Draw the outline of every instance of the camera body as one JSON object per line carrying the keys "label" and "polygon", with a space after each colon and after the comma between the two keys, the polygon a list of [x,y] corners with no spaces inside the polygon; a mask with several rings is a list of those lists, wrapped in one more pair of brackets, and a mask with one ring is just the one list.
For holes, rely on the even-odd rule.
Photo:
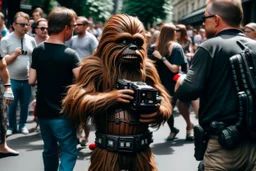
{"label": "camera body", "polygon": [[134,91],[134,97],[132,101],[131,100],[130,109],[131,109],[137,112],[148,113],[154,112],[158,110],[157,104],[161,102],[161,98],[160,98],[158,90],[147,84],[143,82],[135,82],[124,79],[119,79],[117,82],[117,89],[130,89]]}
{"label": "camera body", "polygon": [[21,50],[21,55],[27,55],[27,51],[26,51],[22,49]]}

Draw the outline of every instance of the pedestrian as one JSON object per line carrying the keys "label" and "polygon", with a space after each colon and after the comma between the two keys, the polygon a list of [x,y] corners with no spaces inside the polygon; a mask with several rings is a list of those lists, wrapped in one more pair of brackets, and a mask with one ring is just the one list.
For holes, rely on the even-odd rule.
{"label": "pedestrian", "polygon": [[14,95],[14,99],[13,103],[9,105],[8,114],[8,118],[9,124],[7,132],[7,136],[11,135],[17,131],[16,114],[18,101],[20,104],[20,111],[19,128],[19,132],[24,134],[28,134],[29,132],[26,126],[27,119],[28,115],[28,108],[31,98],[31,87],[28,83],[29,69],[31,58],[32,52],[36,44],[34,38],[26,34],[28,30],[29,24],[29,15],[23,12],[17,12],[13,20],[13,25],[14,31],[8,35],[1,39],[1,49],[4,57],[7,63],[8,70],[9,70],[12,87],[12,90]]}
{"label": "pedestrian", "polygon": [[[209,0],[203,17],[207,40],[201,43],[196,50],[192,63],[187,75],[182,76],[178,79],[176,87],[177,90],[175,94],[179,99],[192,100],[200,97],[199,121],[200,125],[208,134],[209,139],[203,158],[205,171],[216,170],[231,170],[235,171],[250,170],[256,170],[256,155],[255,157],[256,149],[255,142],[252,142],[245,136],[238,137],[239,141],[236,140],[237,146],[231,149],[224,147],[219,144],[218,129],[224,129],[237,123],[238,119],[239,107],[238,97],[236,87],[233,78],[230,62],[230,57],[243,51],[236,42],[239,40],[256,53],[256,45],[254,41],[246,37],[242,32],[240,26],[243,19],[243,12],[241,2],[240,0]],[[215,129],[213,122],[222,122],[224,126],[222,128],[218,125]],[[230,140],[235,135],[231,134]]]}
{"label": "pedestrian", "polygon": [[251,23],[246,24],[244,28],[244,32],[246,36],[254,40],[256,40],[256,23],[251,22]]}
{"label": "pedestrian", "polygon": [[88,19],[87,18],[83,16],[79,16],[76,21],[77,24],[75,28],[75,33],[78,34],[74,36],[68,41],[66,43],[67,46],[73,49],[78,53],[81,60],[82,60],[93,53],[97,47],[98,45],[98,41],[96,37],[91,33],[88,31],[89,23]]}
{"label": "pedestrian", "polygon": [[6,66],[6,62],[4,58],[0,57],[0,75],[1,81],[0,79],[1,84],[0,91],[0,158],[5,157],[12,156],[16,156],[20,153],[8,147],[6,140],[7,119],[7,105],[8,105],[13,101],[14,97],[11,89],[10,78],[9,73]]}
{"label": "pedestrian", "polygon": [[[167,23],[161,27],[160,34],[157,40],[155,45],[155,49],[153,52],[151,59],[152,59],[157,62],[155,62],[156,67],[161,81],[164,86],[168,91],[168,92],[172,97],[172,107],[174,107],[177,101],[177,100],[174,96],[173,98],[175,84],[176,82],[172,79],[177,73],[178,75],[181,65],[186,64],[186,61],[184,53],[182,47],[179,43],[176,42],[176,29],[175,25]],[[174,125],[174,117],[175,116],[171,115],[167,122],[170,129],[170,133],[168,135],[167,140],[174,140],[179,132],[179,128],[178,130]]]}
{"label": "pedestrian", "polygon": [[[61,102],[65,95],[66,94],[67,86],[71,85],[73,81],[73,75],[76,79],[78,77],[79,69],[78,65],[80,61],[77,53],[73,50],[67,47],[64,43],[71,38],[76,24],[76,14],[73,10],[62,7],[58,7],[51,11],[48,17],[48,27],[49,39],[37,46],[34,50],[32,56],[32,62],[30,70],[29,83],[32,85],[37,82],[36,109],[42,138],[44,143],[43,158],[45,171],[72,171],[75,165],[77,158],[77,145],[76,130],[61,112]],[[58,153],[60,148],[60,163],[59,165]]]}

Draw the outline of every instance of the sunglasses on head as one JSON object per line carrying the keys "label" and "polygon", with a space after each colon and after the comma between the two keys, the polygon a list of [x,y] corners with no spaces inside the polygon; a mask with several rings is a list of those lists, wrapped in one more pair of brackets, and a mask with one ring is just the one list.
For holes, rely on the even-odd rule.
{"label": "sunglasses on head", "polygon": [[30,26],[30,24],[26,23],[14,23],[20,25],[21,27]]}
{"label": "sunglasses on head", "polygon": [[36,27],[42,31],[47,30],[48,30],[48,27]]}

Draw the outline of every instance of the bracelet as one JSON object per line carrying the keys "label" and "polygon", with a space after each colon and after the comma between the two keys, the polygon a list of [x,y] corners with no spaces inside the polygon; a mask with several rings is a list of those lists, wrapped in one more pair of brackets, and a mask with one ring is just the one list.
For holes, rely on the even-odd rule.
{"label": "bracelet", "polygon": [[163,57],[161,58],[162,62],[168,59],[165,57]]}
{"label": "bracelet", "polygon": [[7,83],[2,86],[6,87],[11,86],[11,83]]}

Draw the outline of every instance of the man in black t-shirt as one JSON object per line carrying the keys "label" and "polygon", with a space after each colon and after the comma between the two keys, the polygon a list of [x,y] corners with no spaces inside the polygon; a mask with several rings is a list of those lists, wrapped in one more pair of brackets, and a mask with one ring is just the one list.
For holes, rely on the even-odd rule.
{"label": "man in black t-shirt", "polygon": [[209,133],[209,141],[203,158],[205,167],[205,171],[216,170],[231,170],[235,171],[248,170],[256,170],[256,144],[248,140],[248,138],[240,137],[237,146],[231,149],[227,149],[219,144],[220,136],[217,136],[219,132],[217,131],[213,131],[211,125],[214,121],[224,123],[225,127],[237,124],[238,119],[239,109],[237,91],[233,79],[229,58],[234,55],[243,51],[235,42],[239,40],[256,53],[256,45],[254,41],[246,37],[240,30],[240,26],[243,16],[241,1],[235,0],[210,0],[207,4],[205,13],[203,17],[206,33],[208,39],[198,46],[190,68],[186,76],[182,76],[177,80],[176,91],[175,95],[180,99],[185,100],[193,100],[200,97],[199,122],[202,127]]}
{"label": "man in black t-shirt", "polygon": [[[76,24],[75,22],[76,15],[75,11],[62,7],[54,9],[49,15],[48,20],[48,32],[50,36],[48,40],[35,48],[32,54],[32,61],[29,78],[29,83],[34,85],[37,80],[37,87],[38,89],[36,98],[37,102],[36,109],[41,131],[41,135],[44,142],[44,149],[43,154],[44,166],[46,171],[57,171],[55,170],[63,171],[65,170],[72,171],[75,165],[77,157],[77,145],[76,130],[65,117],[61,111],[62,108],[61,103],[67,91],[67,86],[71,85],[73,80],[73,76],[78,77],[79,71],[79,56],[75,51],[65,46],[64,42],[70,39],[73,33],[74,28]],[[60,164],[59,166],[58,153],[58,146],[59,144],[61,155],[60,160]]]}

